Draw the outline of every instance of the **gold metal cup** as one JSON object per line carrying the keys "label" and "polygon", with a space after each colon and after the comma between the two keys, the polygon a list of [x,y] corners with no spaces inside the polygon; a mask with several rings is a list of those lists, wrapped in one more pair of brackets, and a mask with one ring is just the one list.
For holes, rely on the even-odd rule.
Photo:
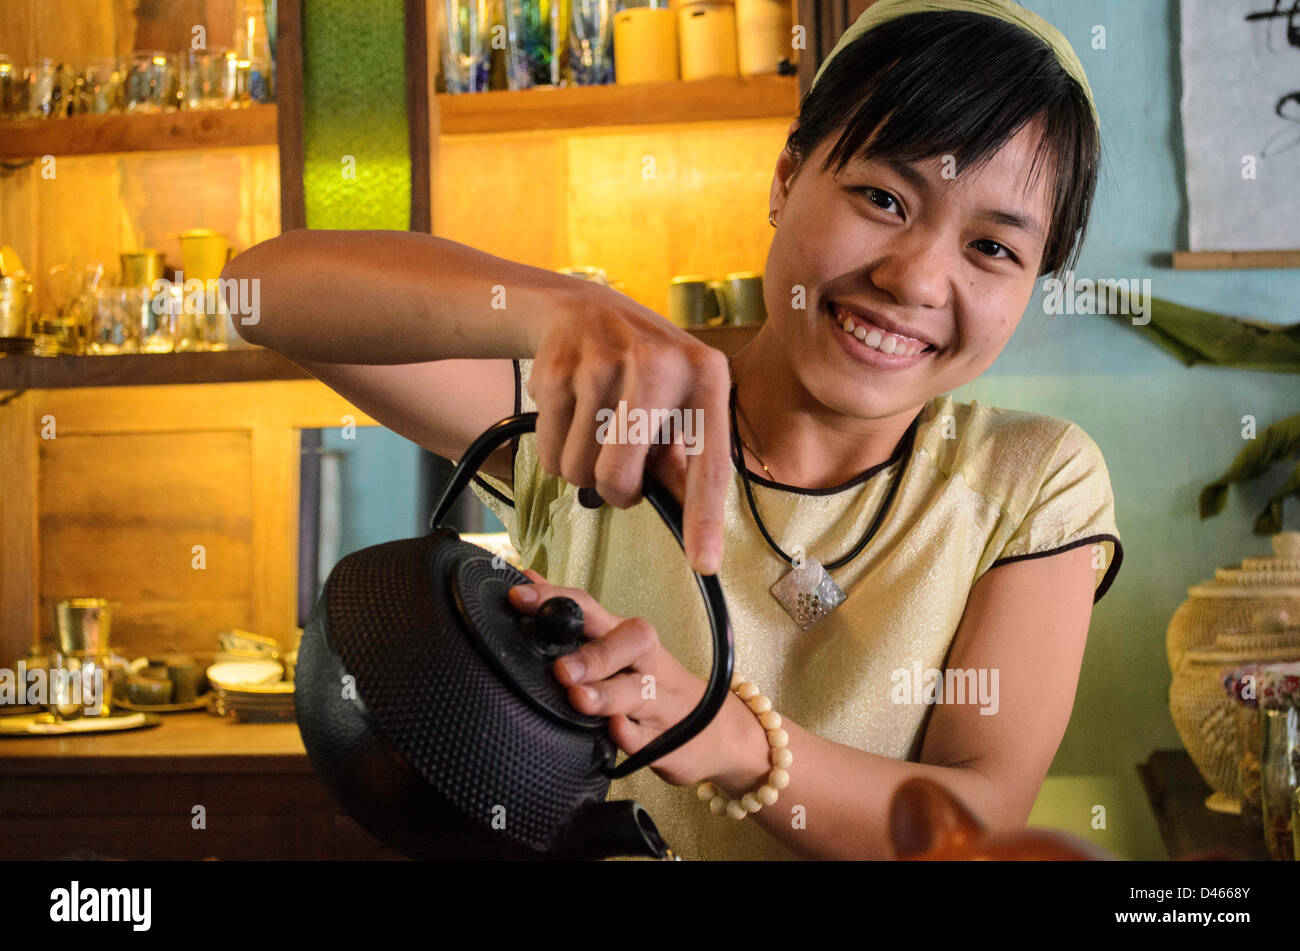
{"label": "gold metal cup", "polygon": [[204,281],[217,279],[233,255],[233,248],[224,234],[208,229],[193,229],[179,234],[181,248],[183,273],[186,279],[196,279]]}
{"label": "gold metal cup", "polygon": [[32,281],[26,273],[20,272],[10,276],[0,277],[0,337],[23,337],[29,334],[29,310],[34,288]]}
{"label": "gold metal cup", "polygon": [[107,600],[99,598],[74,598],[58,602],[55,608],[57,632],[61,651],[65,653],[106,653],[109,648],[111,621],[111,607]]}
{"label": "gold metal cup", "polygon": [[121,266],[121,285],[125,287],[140,288],[152,288],[157,281],[163,279],[165,272],[163,252],[153,249],[142,249],[124,252],[119,255]]}

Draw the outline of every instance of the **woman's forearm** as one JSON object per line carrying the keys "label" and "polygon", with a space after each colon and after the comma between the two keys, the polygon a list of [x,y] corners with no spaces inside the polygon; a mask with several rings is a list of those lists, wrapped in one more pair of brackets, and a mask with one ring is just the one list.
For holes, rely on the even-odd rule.
{"label": "woman's forearm", "polygon": [[[894,791],[906,779],[921,776],[943,785],[988,826],[999,825],[1002,800],[989,779],[972,769],[929,765],[872,754],[817,736],[783,717],[782,727],[789,735],[789,748],[793,755],[787,787],[779,792],[779,801],[739,821],[757,823],[790,850],[804,858],[839,860],[890,859],[894,857],[889,840],[889,811]],[[734,747],[738,759],[733,770],[712,780],[733,799],[764,784],[771,768],[766,734],[747,709],[748,724],[741,720]],[[723,814],[714,821],[736,822]]]}
{"label": "woman's forearm", "polygon": [[[252,247],[232,261],[223,272],[222,281],[256,281],[257,315],[233,318],[236,327],[245,340],[297,357],[329,363],[400,364],[450,359],[532,357],[547,318],[594,286],[575,278],[490,255],[454,241],[409,231],[292,231]],[[241,300],[251,299],[246,287]]]}

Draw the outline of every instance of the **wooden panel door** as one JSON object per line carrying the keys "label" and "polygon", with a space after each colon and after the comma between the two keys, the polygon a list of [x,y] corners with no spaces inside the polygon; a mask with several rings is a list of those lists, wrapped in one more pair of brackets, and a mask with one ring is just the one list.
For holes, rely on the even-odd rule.
{"label": "wooden panel door", "polygon": [[235,626],[291,642],[297,623],[299,432],[303,428],[377,425],[374,421],[317,380],[25,391],[0,407],[0,457],[5,461],[0,496],[0,666],[8,666],[34,644],[54,644],[54,603],[69,597],[105,597],[114,603],[112,646],[130,656],[157,653],[173,646],[184,651],[213,651],[218,631]]}

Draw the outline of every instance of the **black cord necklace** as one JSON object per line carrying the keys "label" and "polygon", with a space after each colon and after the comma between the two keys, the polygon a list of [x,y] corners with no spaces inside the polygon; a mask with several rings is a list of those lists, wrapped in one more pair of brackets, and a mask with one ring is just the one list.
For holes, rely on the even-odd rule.
{"label": "black cord necklace", "polygon": [[786,562],[793,568],[771,588],[774,595],[802,630],[808,630],[843,602],[845,595],[828,572],[847,564],[863,550],[878,530],[890,508],[897,492],[912,449],[921,413],[917,414],[903,438],[900,467],[874,520],[857,544],[844,556],[824,566],[810,555],[805,555],[800,563],[782,550],[769,533],[758,512],[740,440],[736,411],[738,392],[733,373],[729,404],[732,437],[731,444],[749,507],[759,531],[771,549]]}

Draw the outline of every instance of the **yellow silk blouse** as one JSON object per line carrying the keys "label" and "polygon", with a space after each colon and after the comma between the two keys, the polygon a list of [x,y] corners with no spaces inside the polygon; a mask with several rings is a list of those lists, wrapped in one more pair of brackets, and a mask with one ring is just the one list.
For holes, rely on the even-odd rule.
{"label": "yellow silk blouse", "polygon": [[[901,479],[889,510],[865,550],[832,574],[847,600],[808,631],[801,631],[769,589],[791,569],[764,541],[749,509],[737,470],[727,494],[724,556],[719,575],[733,629],[737,669],[758,685],[777,711],[822,737],[875,754],[914,761],[919,755],[930,704],[897,702],[895,671],[942,669],[972,586],[987,570],[1008,562],[1091,545],[1096,573],[1095,602],[1113,583],[1123,558],[1108,470],[1097,445],[1078,425],[1060,418],[961,402],[943,394],[929,401],[917,417],[910,454],[903,439],[892,459],[837,487],[813,490],[790,487],[750,473],[756,506],[771,536],[787,554],[798,544],[825,565],[851,550],[875,518],[893,479]],[[691,672],[706,678],[712,652],[704,607],[683,552],[647,502],[626,510],[584,507],[575,486],[541,470],[532,433],[515,443],[513,488],[488,475],[477,476],[472,489],[503,522],[524,564],[559,586],[583,588],[615,615],[648,619],[664,644]],[[673,787],[645,769],[612,783],[609,798],[636,798],[644,804],[670,846],[686,859],[781,859],[797,857],[755,823],[713,816],[692,787]],[[531,360],[516,361],[516,407],[525,413],[536,409],[526,389]]]}

